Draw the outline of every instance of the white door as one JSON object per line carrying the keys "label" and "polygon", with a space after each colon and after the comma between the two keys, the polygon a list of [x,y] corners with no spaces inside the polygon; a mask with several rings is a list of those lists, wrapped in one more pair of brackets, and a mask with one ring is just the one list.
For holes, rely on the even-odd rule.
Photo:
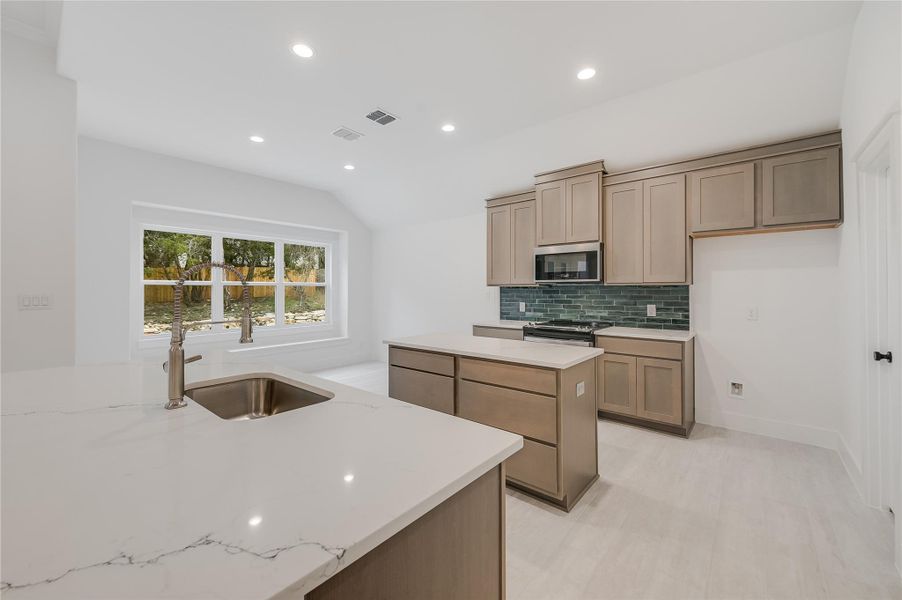
{"label": "white door", "polygon": [[861,224],[863,259],[866,280],[865,299],[867,346],[867,399],[868,429],[866,457],[866,493],[870,504],[891,510],[895,513],[896,545],[896,565],[902,564],[902,342],[902,208],[899,183],[899,118],[896,114],[862,152],[857,161],[858,193]]}

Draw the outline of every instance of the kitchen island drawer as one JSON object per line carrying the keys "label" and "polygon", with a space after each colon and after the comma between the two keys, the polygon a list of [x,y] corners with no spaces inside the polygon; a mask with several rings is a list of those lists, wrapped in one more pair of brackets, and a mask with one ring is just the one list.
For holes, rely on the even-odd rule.
{"label": "kitchen island drawer", "polygon": [[505,463],[507,477],[517,483],[523,484],[554,496],[559,496],[557,448],[524,438],[524,444],[522,449],[508,459]]}
{"label": "kitchen island drawer", "polygon": [[454,357],[449,355],[439,354],[424,351],[412,350],[390,347],[389,352],[389,359],[390,365],[402,367],[448,376],[454,376]]}
{"label": "kitchen island drawer", "polygon": [[461,357],[459,361],[459,377],[463,379],[507,387],[553,396],[557,394],[557,376],[554,370],[523,366]]}
{"label": "kitchen island drawer", "polygon": [[390,366],[389,375],[389,396],[396,399],[449,414],[454,414],[454,378],[395,366]]}
{"label": "kitchen island drawer", "polygon": [[525,436],[553,444],[557,442],[557,398],[460,379],[458,386],[458,416]]}

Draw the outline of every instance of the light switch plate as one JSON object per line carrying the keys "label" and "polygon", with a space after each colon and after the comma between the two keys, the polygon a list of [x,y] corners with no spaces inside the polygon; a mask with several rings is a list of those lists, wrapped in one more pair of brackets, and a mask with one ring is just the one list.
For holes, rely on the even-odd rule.
{"label": "light switch plate", "polygon": [[519,302],[519,312],[523,313],[524,312],[526,311],[526,303],[524,302]]}
{"label": "light switch plate", "polygon": [[654,304],[648,304],[647,307],[647,316],[651,317],[655,317],[656,315],[656,305]]}
{"label": "light switch plate", "polygon": [[577,397],[584,395],[585,391],[585,381],[581,381],[577,383],[576,388],[576,393]]}
{"label": "light switch plate", "polygon": [[18,297],[18,306],[19,310],[48,310],[52,308],[52,296],[48,294],[20,294]]}

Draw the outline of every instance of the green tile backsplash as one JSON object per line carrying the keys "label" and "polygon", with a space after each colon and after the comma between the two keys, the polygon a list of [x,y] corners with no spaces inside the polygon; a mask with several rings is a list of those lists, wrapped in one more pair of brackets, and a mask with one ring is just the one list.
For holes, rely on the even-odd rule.
{"label": "green tile backsplash", "polygon": [[[550,286],[528,287],[501,287],[500,292],[500,319],[525,320],[566,319],[612,321],[614,325],[663,329],[688,330],[690,325],[689,286],[608,286],[592,284],[562,284]],[[647,304],[656,304],[657,317],[646,317]],[[520,302],[526,302],[526,311],[522,313],[518,310]]]}

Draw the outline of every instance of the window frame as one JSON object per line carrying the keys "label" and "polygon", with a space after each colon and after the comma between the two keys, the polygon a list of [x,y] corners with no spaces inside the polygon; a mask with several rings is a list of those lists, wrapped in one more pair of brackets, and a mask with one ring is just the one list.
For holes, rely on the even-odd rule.
{"label": "window frame", "polygon": [[[334,261],[335,243],[327,241],[313,241],[295,237],[238,232],[204,227],[184,227],[142,222],[137,227],[139,254],[138,285],[140,292],[137,299],[140,325],[137,332],[139,344],[155,344],[171,338],[171,333],[144,334],[144,288],[149,285],[175,285],[178,280],[144,280],[144,237],[146,231],[153,231],[206,236],[211,238],[211,262],[224,262],[224,251],[223,240],[227,238],[274,243],[275,252],[274,281],[247,282],[250,287],[273,287],[275,291],[275,324],[265,326],[254,326],[254,338],[293,334],[323,332],[321,339],[329,339],[337,323],[335,318]],[[285,282],[284,244],[320,247],[325,249],[325,276],[323,282]],[[285,323],[285,290],[289,287],[325,287],[325,316],[323,321],[308,323]],[[223,293],[227,287],[240,286],[240,282],[226,283],[222,269],[211,269],[211,280],[193,282],[188,285],[211,286],[210,314],[213,321],[224,320],[224,304]],[[210,341],[227,340],[235,335],[235,330],[226,328],[224,324],[214,324],[210,328],[190,331],[190,337],[198,341]]]}

